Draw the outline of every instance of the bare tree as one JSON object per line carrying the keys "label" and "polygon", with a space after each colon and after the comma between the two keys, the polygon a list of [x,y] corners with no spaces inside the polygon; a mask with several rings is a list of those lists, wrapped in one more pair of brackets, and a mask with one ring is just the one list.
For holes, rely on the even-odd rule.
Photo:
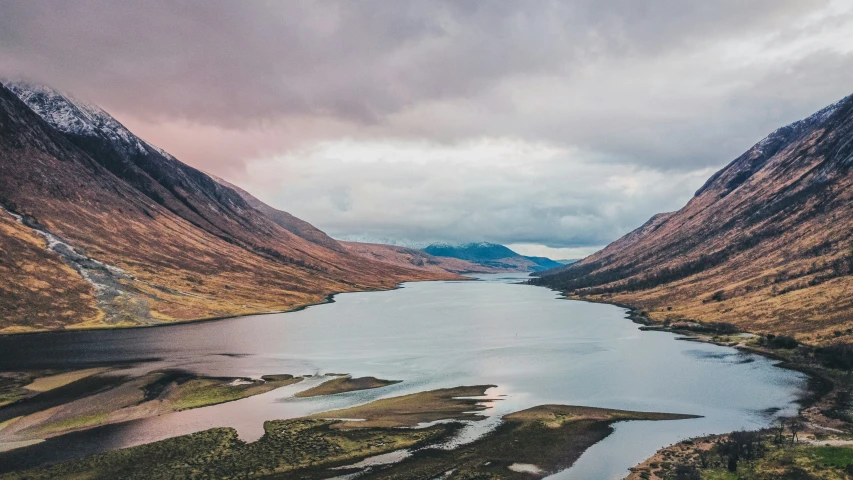
{"label": "bare tree", "polygon": [[785,427],[787,419],[783,418],[779,418],[774,428],[774,441],[776,444],[780,444],[784,442],[784,435]]}
{"label": "bare tree", "polygon": [[702,468],[708,468],[710,461],[711,455],[711,451],[708,449],[700,449],[698,452],[698,456],[700,464]]}
{"label": "bare tree", "polygon": [[798,439],[798,432],[802,431],[805,427],[800,422],[795,419],[791,419],[788,426],[792,436],[791,439],[792,446]]}

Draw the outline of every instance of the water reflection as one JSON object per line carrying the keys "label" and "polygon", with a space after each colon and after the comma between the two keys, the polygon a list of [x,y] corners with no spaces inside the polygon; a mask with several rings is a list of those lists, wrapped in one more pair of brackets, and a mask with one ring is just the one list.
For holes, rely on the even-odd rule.
{"label": "water reflection", "polygon": [[624,318],[624,310],[613,306],[563,300],[547,289],[516,284],[521,276],[504,275],[477,282],[435,282],[408,284],[395,291],[338,295],[335,302],[296,312],[158,328],[0,337],[0,371],[132,362],[134,374],[161,368],[181,368],[205,375],[257,377],[281,373],[318,375],[331,372],[403,380],[400,384],[374,390],[302,399],[292,398],[294,392],[322,381],[322,377],[239,401],[96,429],[53,439],[39,445],[0,454],[0,469],[31,464],[142,443],[217,426],[235,426],[241,437],[250,440],[261,436],[263,420],[295,417],[427,389],[482,384],[498,384],[501,397],[487,413],[493,418],[465,429],[472,438],[496,423],[500,415],[537,405],[552,403],[704,415],[701,419],[666,422],[636,422],[617,425],[615,433],[585,453],[574,467],[559,478],[615,479],[660,447],[689,436],[767,425],[773,412],[793,413],[793,402],[804,381],[800,374],[773,367],[770,360],[711,345],[675,340],[672,334],[642,330]]}

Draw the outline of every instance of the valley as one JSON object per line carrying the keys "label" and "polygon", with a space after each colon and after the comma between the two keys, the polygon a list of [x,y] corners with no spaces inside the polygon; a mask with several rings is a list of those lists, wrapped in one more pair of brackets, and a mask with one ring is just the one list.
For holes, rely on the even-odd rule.
{"label": "valley", "polygon": [[0,3],[0,480],[853,480],[853,1],[606,2],[403,0],[309,2],[9,0]]}

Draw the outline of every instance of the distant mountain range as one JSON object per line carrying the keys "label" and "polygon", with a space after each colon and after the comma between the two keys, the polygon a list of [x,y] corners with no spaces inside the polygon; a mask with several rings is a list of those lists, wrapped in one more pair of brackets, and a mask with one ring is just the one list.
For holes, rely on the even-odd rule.
{"label": "distant mountain range", "polygon": [[392,238],[384,236],[363,235],[355,234],[351,234],[349,235],[343,235],[334,237],[339,241],[344,242],[349,242],[375,244],[389,245],[394,246],[420,250],[432,243],[429,241],[421,241],[399,238]]}
{"label": "distant mountain range", "polygon": [[648,222],[593,255],[577,263],[543,272],[536,282],[577,296],[637,306],[659,321],[691,319],[732,323],[750,331],[792,335],[813,342],[853,341],[853,154],[853,95],[823,109],[805,119],[776,130],[710,178],[680,211],[654,215]]}
{"label": "distant mountain range", "polygon": [[524,256],[517,253],[503,245],[485,242],[461,244],[435,243],[430,245],[423,249],[426,253],[438,257],[449,257],[464,260],[495,269],[505,271],[538,271],[562,266],[563,264],[544,257]]}
{"label": "distant mountain range", "polygon": [[[128,326],[282,310],[322,301],[331,293],[392,288],[402,281],[461,278],[435,265],[442,262],[422,253],[423,259],[411,263],[389,254],[382,261],[343,245],[303,220],[264,204],[245,191],[184,164],[162,150],[143,141],[103,110],[44,86],[12,82],[0,87],[0,320],[0,333],[72,328]],[[456,271],[466,267],[459,261],[452,266]]]}
{"label": "distant mountain range", "polygon": [[555,261],[563,265],[569,265],[577,262],[581,260],[582,259],[559,259]]}

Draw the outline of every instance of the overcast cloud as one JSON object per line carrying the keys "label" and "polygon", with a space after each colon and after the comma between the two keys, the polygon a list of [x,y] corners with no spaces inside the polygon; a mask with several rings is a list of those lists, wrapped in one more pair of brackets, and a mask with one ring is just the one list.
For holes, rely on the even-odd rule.
{"label": "overcast cloud", "polygon": [[33,2],[0,0],[0,75],[41,81],[102,106],[137,133],[190,164],[238,183],[269,203],[302,217],[338,237],[387,239],[412,242],[485,240],[516,245],[526,252],[572,257],[588,253],[644,222],[653,213],[680,208],[711,173],[775,129],[853,92],[853,5],[848,1],[777,0],[694,2],[679,0],[554,1],[164,2]]}

